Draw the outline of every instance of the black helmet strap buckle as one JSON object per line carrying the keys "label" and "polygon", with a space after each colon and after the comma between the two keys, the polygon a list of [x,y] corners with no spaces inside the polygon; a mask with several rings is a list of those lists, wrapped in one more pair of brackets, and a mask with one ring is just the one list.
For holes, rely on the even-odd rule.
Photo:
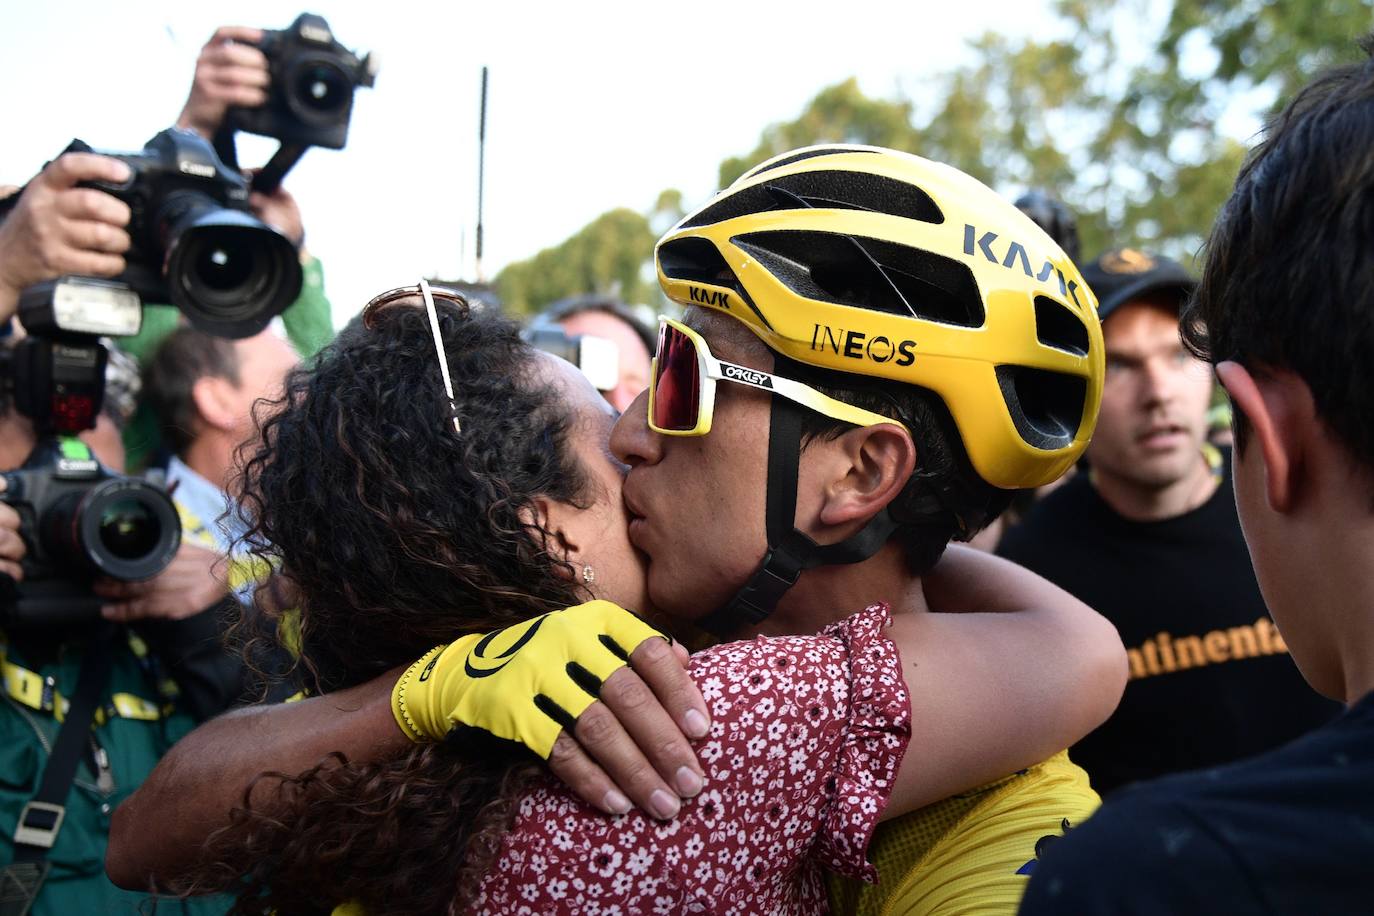
{"label": "black helmet strap buckle", "polygon": [[767,551],[758,569],[727,604],[698,622],[702,628],[718,636],[728,636],[743,628],[759,624],[769,617],[783,596],[797,581],[802,571],[820,566],[852,564],[869,559],[884,546],[897,525],[886,508],[873,517],[862,530],[836,544],[820,545],[795,527],[803,417],[805,408],[787,399],[774,397],[771,403],[766,512]]}

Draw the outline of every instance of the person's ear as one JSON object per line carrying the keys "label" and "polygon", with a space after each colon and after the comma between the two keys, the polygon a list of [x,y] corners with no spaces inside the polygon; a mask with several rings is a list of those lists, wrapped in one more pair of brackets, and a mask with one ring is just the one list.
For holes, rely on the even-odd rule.
{"label": "person's ear", "polygon": [[555,573],[561,577],[571,576],[564,564],[579,564],[580,540],[576,533],[577,527],[574,520],[580,515],[578,508],[544,496],[536,496],[529,504],[518,512],[522,524],[543,530],[549,538],[549,548],[555,559],[565,562],[555,564]]}
{"label": "person's ear", "polygon": [[212,428],[224,431],[232,430],[237,426],[240,419],[233,395],[233,387],[229,380],[214,376],[202,376],[193,383],[191,391],[192,400],[202,421]]}
{"label": "person's ear", "polygon": [[1287,373],[1257,375],[1235,362],[1228,361],[1217,364],[1216,374],[1232,401],[1248,422],[1244,448],[1238,456],[1241,461],[1261,459],[1264,464],[1266,498],[1270,508],[1279,513],[1291,512],[1299,495],[1304,459],[1304,439],[1314,417],[1310,391],[1297,377]]}
{"label": "person's ear", "polygon": [[828,478],[824,486],[824,499],[819,512],[819,520],[829,527],[867,520],[893,501],[900,494],[913,473],[917,458],[917,449],[908,431],[892,423],[849,430],[831,442]]}

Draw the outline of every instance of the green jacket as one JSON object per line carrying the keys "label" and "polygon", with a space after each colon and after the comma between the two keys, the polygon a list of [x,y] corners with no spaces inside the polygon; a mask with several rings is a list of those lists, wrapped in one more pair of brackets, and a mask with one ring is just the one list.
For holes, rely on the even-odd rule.
{"label": "green jacket", "polygon": [[[297,300],[281,314],[289,340],[303,359],[311,358],[331,340],[334,334],[330,302],[325,297],[322,265],[316,258],[309,257],[303,263],[302,290]],[[138,335],[116,339],[118,346],[143,364],[181,321],[180,311],[172,305],[149,304],[144,306],[142,326]],[[133,472],[144,467],[162,441],[157,420],[146,404],[141,404],[123,431],[127,470]]]}
{"label": "green jacket", "polygon": [[[166,665],[127,629],[120,628],[111,644],[114,655],[111,677],[92,736],[109,760],[103,780],[92,770],[95,752],[82,761],[66,801],[66,815],[48,859],[52,865],[31,912],[33,916],[73,916],[77,914],[135,914],[150,912],[148,896],[115,888],[103,872],[112,811],[145,780],[163,754],[198,723],[183,697],[175,696]],[[12,643],[2,648],[5,688],[0,704],[0,866],[13,859],[13,834],[22,809],[37,793],[46,762],[60,725],[51,709],[53,694],[67,698],[74,692],[84,647],[72,642],[28,651]],[[225,897],[205,897],[187,901],[160,899],[156,913],[205,915],[226,913],[231,902]],[[31,687],[44,681],[51,689],[34,691]]]}

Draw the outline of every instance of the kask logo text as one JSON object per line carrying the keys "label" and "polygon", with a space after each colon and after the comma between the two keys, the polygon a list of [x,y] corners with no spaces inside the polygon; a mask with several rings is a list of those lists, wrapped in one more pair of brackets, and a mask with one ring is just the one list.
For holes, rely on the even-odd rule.
{"label": "kask logo text", "polygon": [[714,306],[729,309],[729,295],[727,291],[711,290],[693,286],[689,288],[689,297],[691,302],[710,306]]}
{"label": "kask logo text", "polygon": [[1069,296],[1081,309],[1082,305],[1077,296],[1078,282],[1066,279],[1064,273],[1049,260],[1045,260],[1037,272],[1033,271],[1025,246],[1014,240],[1008,240],[1005,255],[999,258],[993,246],[999,239],[998,233],[988,231],[981,233],[970,223],[964,226],[964,254],[972,256],[979,252],[990,262],[1010,270],[1020,268],[1025,275],[1043,283],[1049,280],[1052,276],[1056,277],[1061,295]]}

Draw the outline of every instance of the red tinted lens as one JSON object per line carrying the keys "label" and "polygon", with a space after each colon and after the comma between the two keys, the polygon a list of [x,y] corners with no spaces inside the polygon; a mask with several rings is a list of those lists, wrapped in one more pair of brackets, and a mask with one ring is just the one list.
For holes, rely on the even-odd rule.
{"label": "red tinted lens", "polygon": [[671,326],[664,325],[660,330],[654,386],[654,425],[660,429],[674,431],[689,431],[697,425],[700,393],[698,362],[694,343],[689,337]]}

